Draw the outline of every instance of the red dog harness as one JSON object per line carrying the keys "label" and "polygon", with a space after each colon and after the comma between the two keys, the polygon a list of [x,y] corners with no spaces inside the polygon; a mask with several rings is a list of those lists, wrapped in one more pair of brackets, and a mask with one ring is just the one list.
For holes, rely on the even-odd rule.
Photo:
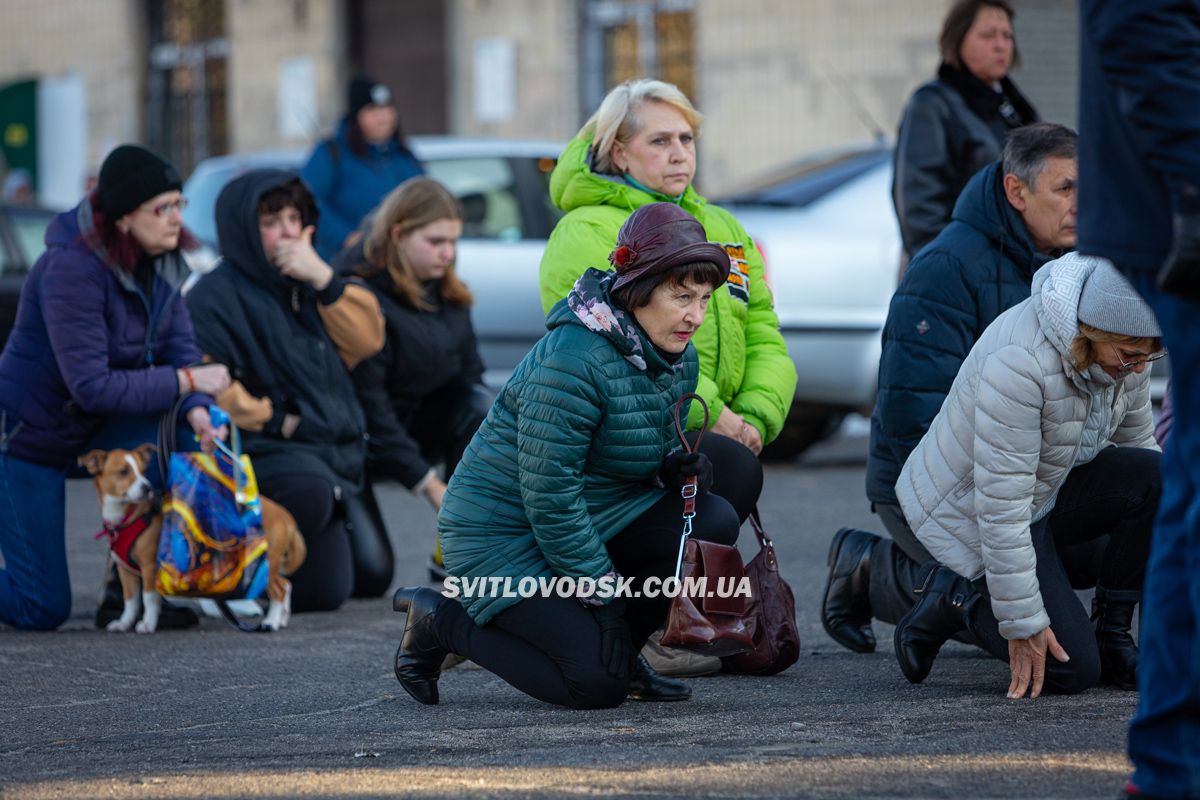
{"label": "red dog harness", "polygon": [[130,559],[130,552],[133,545],[140,536],[149,526],[154,513],[153,509],[139,517],[130,519],[134,512],[132,508],[121,521],[116,524],[105,522],[102,530],[95,534],[95,539],[107,538],[113,557],[133,572],[140,575],[141,571],[139,566]]}

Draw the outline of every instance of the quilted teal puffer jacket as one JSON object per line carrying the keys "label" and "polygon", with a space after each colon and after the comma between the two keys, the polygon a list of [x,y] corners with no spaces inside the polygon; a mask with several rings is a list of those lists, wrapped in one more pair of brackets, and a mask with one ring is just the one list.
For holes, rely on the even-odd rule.
{"label": "quilted teal puffer jacket", "polygon": [[[671,363],[653,346],[631,317],[610,304],[608,290],[614,274],[589,268],[569,294],[552,308],[547,320],[548,331],[513,372],[466,451],[451,480],[438,521],[445,563],[451,573],[462,578],[510,576],[513,589],[521,577],[600,577],[614,568],[603,545],[661,497],[664,489],[652,487],[664,455],[679,446],[672,417],[677,400],[697,385],[698,361],[693,345]],[[463,606],[477,623],[483,624],[520,598],[462,597]]]}

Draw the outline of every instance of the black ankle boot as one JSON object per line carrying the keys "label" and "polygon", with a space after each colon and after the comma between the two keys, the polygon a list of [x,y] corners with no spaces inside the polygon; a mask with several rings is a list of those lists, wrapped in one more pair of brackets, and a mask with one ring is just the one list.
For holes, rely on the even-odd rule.
{"label": "black ankle boot", "polygon": [[844,647],[858,653],[871,653],[875,651],[876,641],[871,625],[872,614],[869,597],[870,556],[875,546],[882,540],[880,536],[860,530],[844,528],[837,532],[831,544],[827,560],[830,567],[821,608],[821,620],[828,635]]}
{"label": "black ankle boot", "polygon": [[659,702],[688,700],[691,696],[691,690],[687,683],[656,673],[643,656],[638,655],[631,678],[628,698],[632,700]]}
{"label": "black ankle boot", "polygon": [[920,683],[926,678],[941,647],[946,641],[966,627],[966,612],[978,594],[969,581],[946,567],[938,566],[930,572],[922,586],[916,591],[920,596],[916,604],[908,611],[895,628],[894,646],[897,659],[906,678],[912,683]]}
{"label": "black ankle boot", "polygon": [[1125,690],[1137,690],[1138,649],[1131,635],[1131,630],[1135,608],[1140,599],[1140,592],[1107,590],[1097,585],[1091,618],[1095,628],[1101,666],[1101,680]]}
{"label": "black ankle boot", "polygon": [[394,610],[406,612],[407,616],[403,637],[395,658],[395,674],[402,687],[415,699],[422,704],[433,705],[439,702],[437,682],[440,676],[442,663],[447,653],[437,642],[432,626],[437,611],[447,599],[436,591],[427,587],[400,588],[395,594],[393,604]]}
{"label": "black ankle boot", "polygon": [[[110,564],[107,578],[101,590],[94,619],[95,628],[105,629],[109,623],[121,617],[124,610],[123,592],[119,580],[116,567]],[[199,624],[199,615],[190,608],[178,605],[163,597],[157,629],[162,630],[187,629]],[[145,611],[144,605],[139,610],[138,620]]]}

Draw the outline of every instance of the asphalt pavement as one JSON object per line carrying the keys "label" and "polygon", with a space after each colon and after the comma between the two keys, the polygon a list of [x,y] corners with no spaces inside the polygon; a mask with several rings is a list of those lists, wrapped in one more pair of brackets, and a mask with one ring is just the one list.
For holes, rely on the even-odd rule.
{"label": "asphalt pavement", "polygon": [[[764,524],[777,543],[784,575],[795,589],[803,650],[798,665],[772,678],[720,676],[695,679],[690,702],[667,704],[627,703],[613,710],[581,712],[553,708],[527,697],[481,669],[464,666],[442,676],[440,706],[421,707],[404,694],[391,672],[403,620],[386,599],[351,601],[339,612],[293,616],[290,628],[275,635],[244,635],[217,619],[205,619],[199,628],[146,636],[99,632],[90,625],[105,552],[92,537],[99,519],[91,483],[75,482],[68,489],[68,548],[74,597],[72,619],[57,633],[37,634],[0,629],[0,798],[303,798],[628,796],[633,797],[831,797],[1116,798],[1129,766],[1123,754],[1125,727],[1135,707],[1136,695],[1106,688],[1075,696],[1006,701],[1007,668],[964,645],[948,644],[924,685],[909,686],[893,660],[890,626],[876,623],[879,652],[857,656],[828,639],[817,615],[829,538],[844,524],[879,530],[863,496],[866,435],[861,420],[796,463],[768,467],[762,509]],[[435,521],[424,501],[385,486],[380,497],[400,561],[396,586],[421,581]]]}

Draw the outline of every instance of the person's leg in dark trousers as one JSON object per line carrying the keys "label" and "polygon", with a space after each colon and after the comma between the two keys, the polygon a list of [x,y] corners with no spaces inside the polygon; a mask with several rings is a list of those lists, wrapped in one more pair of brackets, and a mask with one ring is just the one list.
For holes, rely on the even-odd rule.
{"label": "person's leg in dark trousers", "polygon": [[916,591],[923,583],[930,570],[936,566],[936,562],[910,529],[899,506],[888,504],[874,504],[877,513],[893,539],[879,541],[870,553],[869,590],[871,613],[874,618],[893,624],[899,621],[916,602],[919,596]]}
{"label": "person's leg in dark trousers", "polygon": [[[1043,603],[1056,638],[1071,659],[1065,663],[1060,662],[1047,652],[1045,691],[1071,694],[1081,692],[1096,685],[1100,676],[1099,652],[1088,614],[1072,588],[1055,550],[1049,520],[1044,519],[1032,526],[1031,532],[1037,563],[1036,572]],[[985,580],[981,578],[974,582],[979,594],[965,611],[969,618],[968,626],[982,648],[1007,664],[1009,659],[1008,642],[999,632],[998,623],[992,612]]]}
{"label": "person's leg in dark trousers", "polygon": [[[617,706],[629,692],[629,679],[615,679],[606,672],[600,660],[600,633],[590,610],[573,598],[527,598],[501,612],[485,626],[476,626],[457,602],[440,604],[433,629],[441,647],[471,660],[537,699],[574,708],[599,708]],[[663,497],[607,543],[615,567],[639,592],[646,577],[673,577],[682,529],[682,499],[672,491]],[[710,493],[698,498],[692,536],[699,539],[734,545],[739,527],[734,510],[725,500]],[[626,616],[635,653],[666,618],[669,598],[626,598]]]}
{"label": "person's leg in dark trousers", "polygon": [[[699,451],[708,457],[713,467],[713,484],[709,492],[726,500],[735,510],[739,523],[744,523],[759,501],[763,484],[763,470],[761,462],[752,452],[738,441],[707,431],[701,440]],[[688,441],[694,444],[697,432],[687,433]]]}
{"label": "person's leg in dark trousers", "polygon": [[[1095,685],[1100,679],[1101,657],[1091,619],[1079,600],[1057,554],[1057,547],[1079,544],[1107,534],[1109,538],[1098,586],[1111,592],[1138,594],[1142,590],[1153,518],[1158,506],[1161,483],[1158,452],[1133,448],[1108,448],[1091,462],[1073,469],[1062,486],[1051,514],[1032,527],[1040,592],[1055,636],[1070,658],[1065,664],[1047,656],[1047,689],[1073,694]],[[1000,634],[989,604],[980,603],[971,610],[971,626],[986,650],[1008,662],[1008,643]]]}
{"label": "person's leg in dark trousers", "polygon": [[487,625],[480,626],[473,622],[459,603],[449,600],[440,604],[433,625],[435,637],[445,650],[465,657],[501,678],[518,690],[545,702],[577,709],[611,708],[623,702],[629,691],[629,677],[615,678],[607,673],[601,661],[601,634],[591,611],[574,598],[538,597],[524,599],[496,615]]}
{"label": "person's leg in dark trousers", "polygon": [[290,578],[293,588],[291,604],[294,612],[336,610],[350,596],[353,585],[353,570],[349,539],[344,522],[337,513],[333,485],[323,476],[301,473],[289,475],[272,473],[259,478],[261,493],[287,509],[295,519],[305,540],[307,555],[303,564]]}
{"label": "person's leg in dark trousers", "polygon": [[[623,576],[634,580],[634,585],[638,590],[649,577],[663,579],[674,576],[683,526],[682,499],[676,492],[669,492],[606,544],[616,570]],[[697,498],[692,538],[730,546],[736,543],[739,527],[736,511],[725,499],[711,493]],[[671,598],[661,597],[633,597],[626,599],[626,617],[635,649],[640,650],[652,633],[665,622]]]}
{"label": "person's leg in dark trousers", "polygon": [[1200,368],[1200,331],[1196,326],[1200,305],[1159,292],[1150,274],[1128,276],[1154,310],[1173,362],[1172,383],[1174,419],[1163,457],[1163,496],[1155,528],[1144,590],[1140,632],[1139,705],[1130,727],[1128,750],[1135,767],[1132,782],[1145,794],[1200,798]]}

